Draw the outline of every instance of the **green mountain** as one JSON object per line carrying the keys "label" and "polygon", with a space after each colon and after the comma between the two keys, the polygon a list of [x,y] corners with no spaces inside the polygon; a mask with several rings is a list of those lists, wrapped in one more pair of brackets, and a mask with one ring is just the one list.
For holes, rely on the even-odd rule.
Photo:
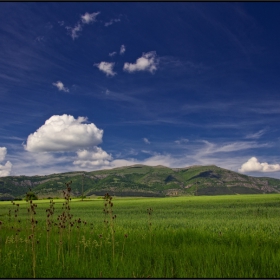
{"label": "green mountain", "polygon": [[0,178],[0,200],[7,200],[17,198],[23,198],[30,187],[40,198],[55,197],[62,197],[62,191],[65,187],[66,182],[72,181],[71,187],[73,196],[81,196],[83,190],[85,196],[91,196],[93,195],[102,196],[107,192],[112,195],[121,196],[152,196],[157,197],[191,195],[206,195],[239,194],[280,193],[280,180],[266,177],[254,177],[244,175],[212,165],[210,166],[193,166],[182,168],[170,168],[163,166],[157,166],[133,165],[131,166],[121,167],[112,169],[89,172],[73,172],[54,174],[43,176],[10,176]]}

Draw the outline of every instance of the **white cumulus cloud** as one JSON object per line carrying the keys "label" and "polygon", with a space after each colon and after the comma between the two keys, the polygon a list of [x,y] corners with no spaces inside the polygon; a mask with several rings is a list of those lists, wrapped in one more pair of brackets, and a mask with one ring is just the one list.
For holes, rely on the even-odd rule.
{"label": "white cumulus cloud", "polygon": [[49,152],[70,151],[97,145],[102,142],[103,130],[99,129],[93,123],[87,124],[83,124],[87,119],[84,117],[79,117],[76,119],[70,115],[65,114],[63,115],[55,115],[46,120],[44,125],[43,125],[35,132],[29,135],[27,139],[27,143],[24,147],[27,151],[34,152]]}
{"label": "white cumulus cloud", "polygon": [[0,162],[4,161],[5,158],[7,153],[7,148],[5,147],[0,147]]}
{"label": "white cumulus cloud", "polygon": [[65,87],[63,83],[60,81],[58,81],[55,83],[52,84],[57,87],[59,91],[62,91],[69,92],[69,89]]}
{"label": "white cumulus cloud", "polygon": [[84,24],[88,24],[92,22],[95,22],[96,20],[97,15],[101,13],[100,12],[92,13],[91,14],[86,12],[85,14],[81,16],[82,21]]}
{"label": "white cumulus cloud", "polygon": [[256,157],[253,157],[248,160],[248,161],[244,163],[238,171],[241,172],[271,172],[280,171],[280,165],[278,164],[268,164],[267,162],[261,163],[260,163]]}
{"label": "white cumulus cloud", "polygon": [[0,177],[2,177],[9,176],[12,168],[12,163],[9,161],[7,161],[5,165],[1,165],[0,163]]}
{"label": "white cumulus cloud", "polygon": [[77,151],[78,160],[76,160],[72,163],[75,165],[77,165],[84,168],[84,167],[101,166],[105,166],[110,164],[110,160],[112,160],[112,156],[107,153],[106,151],[102,150],[102,148],[98,147],[92,147],[94,148],[90,151],[85,149]]}
{"label": "white cumulus cloud", "polygon": [[142,57],[138,58],[135,63],[125,63],[123,69],[123,70],[128,72],[131,73],[137,71],[148,71],[152,73],[153,73],[157,70],[157,66],[159,62],[159,61],[157,58],[156,52],[152,51],[151,52],[145,53],[143,53]]}
{"label": "white cumulus cloud", "polygon": [[113,72],[113,68],[115,63],[105,62],[99,62],[101,63],[97,63],[93,65],[99,68],[98,69],[106,74],[106,76],[111,76],[109,75],[113,76],[116,75],[116,72]]}
{"label": "white cumulus cloud", "polygon": [[126,50],[125,45],[121,45],[120,50],[120,54],[124,54],[124,53]]}
{"label": "white cumulus cloud", "polygon": [[[6,165],[1,165],[0,163],[0,177],[9,176],[12,168],[12,163],[9,161],[8,161],[4,164]],[[0,147],[0,162],[4,161],[5,158],[7,153],[7,148],[5,147]]]}

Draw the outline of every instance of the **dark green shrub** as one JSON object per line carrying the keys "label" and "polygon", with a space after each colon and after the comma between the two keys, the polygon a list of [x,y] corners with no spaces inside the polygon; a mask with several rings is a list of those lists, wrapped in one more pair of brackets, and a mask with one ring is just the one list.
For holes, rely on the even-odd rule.
{"label": "dark green shrub", "polygon": [[38,200],[38,196],[32,191],[30,191],[26,193],[25,199],[26,201],[33,200]]}

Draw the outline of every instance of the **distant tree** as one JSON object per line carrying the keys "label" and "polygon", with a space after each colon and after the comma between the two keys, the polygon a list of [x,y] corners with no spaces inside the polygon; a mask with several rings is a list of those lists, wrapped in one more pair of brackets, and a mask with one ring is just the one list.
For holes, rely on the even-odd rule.
{"label": "distant tree", "polygon": [[38,196],[32,191],[31,190],[27,192],[25,198],[26,201],[33,200],[38,200]]}

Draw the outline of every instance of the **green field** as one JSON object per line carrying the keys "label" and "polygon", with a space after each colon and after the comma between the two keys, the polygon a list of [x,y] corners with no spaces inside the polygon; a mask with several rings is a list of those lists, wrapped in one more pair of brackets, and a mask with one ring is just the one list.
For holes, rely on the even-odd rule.
{"label": "green field", "polygon": [[[67,207],[68,200],[54,200],[54,214],[47,219],[46,209],[51,205],[48,200],[32,201],[38,205],[34,209],[35,213],[26,211],[31,204],[24,201],[15,201],[15,206],[10,202],[0,202],[0,265],[2,278],[24,278],[28,277],[45,278],[135,278],[251,278],[280,278],[280,195],[273,194],[265,195],[254,195],[181,197],[165,198],[122,198],[114,197],[112,207],[107,203],[106,210],[110,213],[104,214],[104,200],[99,198],[81,201],[76,198],[69,201],[70,211]],[[60,214],[61,220],[57,220]]]}

